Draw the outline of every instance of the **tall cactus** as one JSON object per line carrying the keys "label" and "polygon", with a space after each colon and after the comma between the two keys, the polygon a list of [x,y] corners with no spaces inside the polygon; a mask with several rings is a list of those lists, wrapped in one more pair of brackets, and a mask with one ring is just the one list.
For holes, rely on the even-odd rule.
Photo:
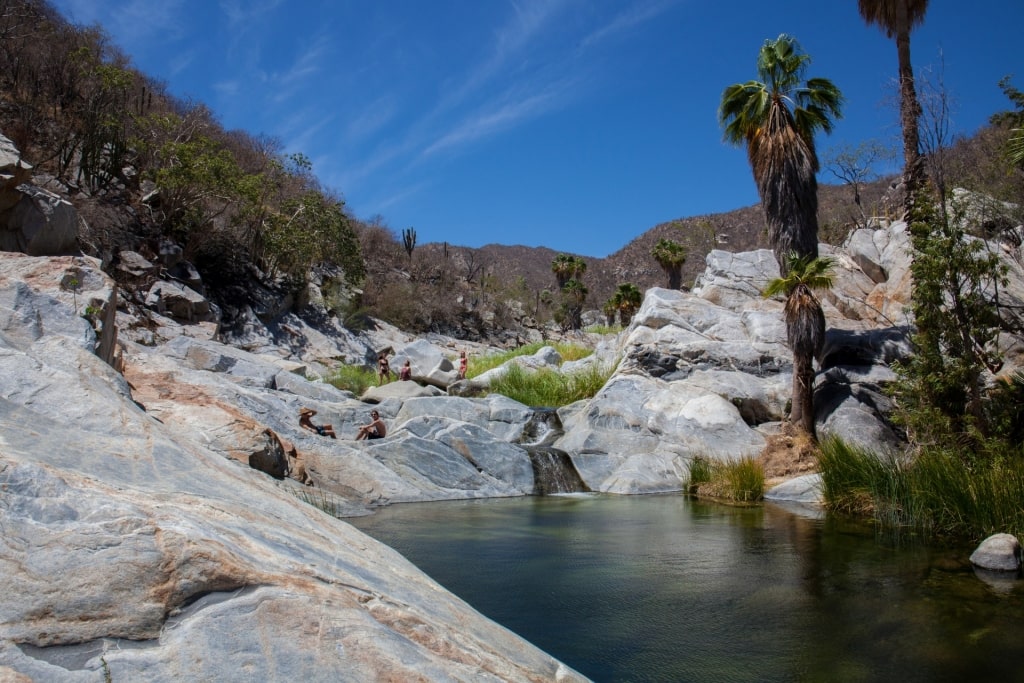
{"label": "tall cactus", "polygon": [[414,228],[410,227],[402,231],[403,244],[404,248],[408,255],[410,263],[412,259],[412,255],[416,245],[416,232]]}

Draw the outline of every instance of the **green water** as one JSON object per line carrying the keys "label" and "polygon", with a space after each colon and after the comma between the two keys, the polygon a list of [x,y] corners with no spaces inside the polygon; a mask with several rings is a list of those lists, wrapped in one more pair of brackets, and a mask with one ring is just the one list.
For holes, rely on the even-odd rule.
{"label": "green water", "polygon": [[482,612],[596,681],[1024,681],[1024,581],[990,581],[976,577],[966,560],[972,548],[934,549],[904,544],[898,548],[859,526],[795,515],[773,505],[741,508],[696,502],[683,496],[605,496],[583,495],[397,505],[349,522],[398,550],[442,584]]}

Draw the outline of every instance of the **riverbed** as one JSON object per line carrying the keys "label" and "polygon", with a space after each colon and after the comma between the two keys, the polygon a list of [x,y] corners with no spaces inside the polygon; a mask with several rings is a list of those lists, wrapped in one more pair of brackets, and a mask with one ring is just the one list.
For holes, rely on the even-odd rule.
{"label": "riverbed", "polygon": [[475,608],[596,681],[909,681],[1024,680],[1019,659],[1024,618],[1024,582],[977,576],[966,560],[972,547],[928,548],[909,535],[895,542],[862,525],[771,505],[736,507],[698,501],[682,495],[612,496],[574,495],[394,505],[350,523],[393,547]]}

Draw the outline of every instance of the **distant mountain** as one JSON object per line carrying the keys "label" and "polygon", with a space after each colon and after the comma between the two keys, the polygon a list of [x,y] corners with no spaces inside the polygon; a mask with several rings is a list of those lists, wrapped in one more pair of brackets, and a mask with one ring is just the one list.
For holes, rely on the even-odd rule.
{"label": "distant mountain", "polygon": [[[628,241],[621,249],[604,258],[595,258],[573,253],[587,261],[587,270],[583,279],[590,292],[587,302],[587,308],[600,308],[620,283],[632,283],[642,289],[667,286],[667,277],[650,253],[659,239],[673,240],[687,247],[689,254],[683,268],[683,284],[688,287],[703,270],[705,256],[712,248],[737,252],[768,247],[766,229],[760,205],[753,205],[728,212],[679,219],[659,224]],[[556,282],[551,270],[552,261],[560,252],[544,247],[491,244],[476,248],[431,243],[417,247],[417,258],[432,261],[442,259],[446,247],[450,258],[459,263],[464,274],[476,269],[475,278],[484,273],[506,286],[522,279],[526,289],[533,292],[556,289]],[[841,241],[855,224],[857,213],[852,190],[846,186],[822,185],[819,189],[819,236],[822,241],[833,243]],[[862,205],[874,208],[882,202],[891,181],[886,178],[861,188]]]}

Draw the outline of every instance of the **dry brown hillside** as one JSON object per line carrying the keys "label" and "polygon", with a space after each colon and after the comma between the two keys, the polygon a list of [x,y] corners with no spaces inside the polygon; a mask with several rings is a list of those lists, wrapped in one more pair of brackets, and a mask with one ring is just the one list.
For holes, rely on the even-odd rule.
{"label": "dry brown hillside", "polygon": [[[600,308],[620,283],[633,283],[643,290],[655,286],[666,286],[668,278],[652,257],[651,250],[659,239],[670,239],[685,245],[690,253],[682,270],[684,286],[690,286],[698,274],[704,270],[704,256],[713,248],[736,252],[768,247],[763,217],[759,204],[724,213],[677,219],[656,225],[627,242],[622,248],[602,259],[579,254],[588,265],[584,281],[590,292],[587,302],[588,308]],[[481,275],[491,278],[495,286],[534,294],[555,288],[555,279],[551,271],[551,262],[559,252],[547,248],[490,244],[480,248],[447,246],[448,258],[457,271],[479,283]],[[819,189],[819,236],[822,241],[833,243],[840,241],[856,223],[857,213],[851,189],[845,186],[822,185]],[[877,211],[888,187],[889,181],[879,181],[862,189],[863,205]],[[415,259],[421,262],[441,263],[445,245],[432,243],[417,247]]]}

